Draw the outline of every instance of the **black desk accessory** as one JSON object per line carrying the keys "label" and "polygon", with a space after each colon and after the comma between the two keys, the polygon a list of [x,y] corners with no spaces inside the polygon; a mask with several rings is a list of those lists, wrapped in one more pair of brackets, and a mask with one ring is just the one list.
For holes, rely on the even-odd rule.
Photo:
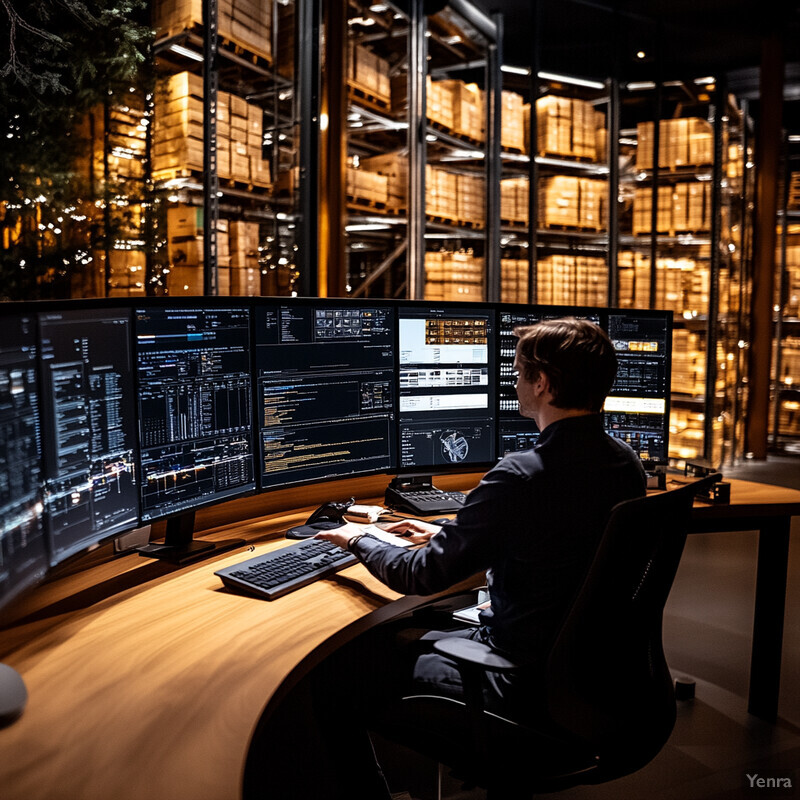
{"label": "black desk accessory", "polygon": [[350,506],[354,505],[355,500],[352,496],[349,500],[337,502],[333,500],[323,504],[312,513],[303,525],[295,526],[287,530],[285,538],[294,539],[304,539],[314,537],[320,530],[330,530],[343,526],[346,522],[344,515]]}

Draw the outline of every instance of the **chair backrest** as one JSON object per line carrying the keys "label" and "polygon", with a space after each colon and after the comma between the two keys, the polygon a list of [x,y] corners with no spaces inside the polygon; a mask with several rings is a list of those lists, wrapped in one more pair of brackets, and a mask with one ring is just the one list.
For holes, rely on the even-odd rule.
{"label": "chair backrest", "polygon": [[662,613],[683,552],[694,495],[721,476],[714,475],[676,489],[621,503],[613,508],[593,563],[549,655],[546,676],[548,711],[554,722],[580,740],[591,743],[600,757],[598,781],[630,773],[649,762],[665,743],[674,727],[676,709],[672,681],[664,656],[662,644]]}

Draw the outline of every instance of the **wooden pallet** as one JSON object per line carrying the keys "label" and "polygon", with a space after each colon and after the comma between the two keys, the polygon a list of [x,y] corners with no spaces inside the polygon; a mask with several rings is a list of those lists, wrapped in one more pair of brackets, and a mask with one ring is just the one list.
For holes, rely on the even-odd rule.
{"label": "wooden pallet", "polygon": [[[271,54],[254,47],[249,43],[245,44],[239,41],[234,37],[220,34],[218,38],[218,47],[261,68],[271,68],[274,59]],[[204,39],[204,27],[201,21],[190,21],[165,28],[159,28],[157,35],[159,40],[172,38],[183,35],[192,35]]]}
{"label": "wooden pallet", "polygon": [[460,222],[457,218],[439,213],[435,214],[425,213],[426,221],[432,223],[437,224],[456,225]]}
{"label": "wooden pallet", "polygon": [[502,227],[511,228],[517,228],[526,230],[528,227],[528,222],[520,220],[516,220],[505,219],[501,218],[500,223]]}
{"label": "wooden pallet", "polygon": [[549,231],[558,231],[566,233],[595,233],[605,231],[605,229],[597,227],[574,225],[558,224],[558,225],[550,223],[544,226],[545,229]]}
{"label": "wooden pallet", "polygon": [[347,86],[349,99],[357,104],[369,107],[381,113],[388,114],[391,112],[391,102],[390,98],[379,95],[371,89],[362,86],[351,79],[348,79]]}
{"label": "wooden pallet", "polygon": [[377,201],[373,200],[373,199],[346,194],[347,207],[358,209],[358,210],[369,209],[377,213],[386,213],[387,209],[387,202]]}
{"label": "wooden pallet", "polygon": [[[190,179],[202,184],[204,177],[204,170],[193,168],[181,167],[177,168],[163,169],[153,173],[153,180],[158,183],[182,178]],[[244,191],[252,191],[257,190],[260,195],[271,189],[274,184],[264,181],[243,180],[239,179],[218,177],[220,189],[226,188]]]}
{"label": "wooden pallet", "polygon": [[454,129],[439,122],[428,119],[427,121],[432,130],[439,131],[449,136],[463,141],[465,144],[480,148],[485,146],[485,141],[476,139],[465,133]]}
{"label": "wooden pallet", "polygon": [[562,160],[573,161],[577,164],[590,164],[597,163],[594,159],[588,156],[579,156],[572,154],[567,154],[543,150],[537,152],[538,156],[546,158],[553,158]]}

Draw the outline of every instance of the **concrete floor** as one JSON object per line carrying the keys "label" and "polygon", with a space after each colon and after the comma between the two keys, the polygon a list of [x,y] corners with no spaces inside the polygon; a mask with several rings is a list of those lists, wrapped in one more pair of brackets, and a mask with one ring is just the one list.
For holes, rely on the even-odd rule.
{"label": "concrete floor", "polygon": [[[574,788],[552,796],[572,800],[722,800],[768,796],[800,798],[800,517],[793,519],[786,606],[779,719],[775,725],[763,722],[746,713],[757,542],[756,532],[709,534],[689,537],[665,613],[663,642],[673,676],[686,676],[696,680],[696,699],[678,703],[678,719],[671,738],[659,755],[640,772],[605,785]],[[393,787],[405,800],[435,800],[436,767],[408,753],[394,753],[391,762],[405,765],[396,776],[391,768],[387,770]],[[800,458],[771,456],[766,462],[750,462],[722,471],[727,476],[800,489]],[[444,777],[442,800],[483,800],[485,793],[478,789],[465,790],[457,781]],[[767,790],[751,786],[747,774],[765,777],[792,777],[792,789]]]}

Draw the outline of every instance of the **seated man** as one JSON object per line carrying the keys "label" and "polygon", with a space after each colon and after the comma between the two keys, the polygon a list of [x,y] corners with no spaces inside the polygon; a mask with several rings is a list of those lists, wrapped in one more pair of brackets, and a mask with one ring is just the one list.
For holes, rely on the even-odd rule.
{"label": "seated man", "polygon": [[[513,717],[535,712],[536,699],[532,689],[559,627],[588,570],[613,505],[645,494],[645,476],[639,458],[628,445],[604,432],[601,410],[616,373],[616,354],[604,330],[589,321],[567,318],[516,329],[518,340],[515,363],[520,413],[536,422],[542,434],[533,449],[506,455],[468,496],[456,518],[440,527],[412,521],[396,523],[393,532],[409,535],[424,546],[414,549],[396,547],[364,534],[353,524],[317,534],[355,553],[371,573],[397,592],[424,595],[439,592],[478,573],[486,572],[491,604],[481,615],[481,625],[438,633],[483,640],[524,667],[512,676],[486,675],[488,703]],[[437,653],[416,656],[412,670],[415,689],[434,686],[437,691],[460,696],[460,678],[454,663]]]}

